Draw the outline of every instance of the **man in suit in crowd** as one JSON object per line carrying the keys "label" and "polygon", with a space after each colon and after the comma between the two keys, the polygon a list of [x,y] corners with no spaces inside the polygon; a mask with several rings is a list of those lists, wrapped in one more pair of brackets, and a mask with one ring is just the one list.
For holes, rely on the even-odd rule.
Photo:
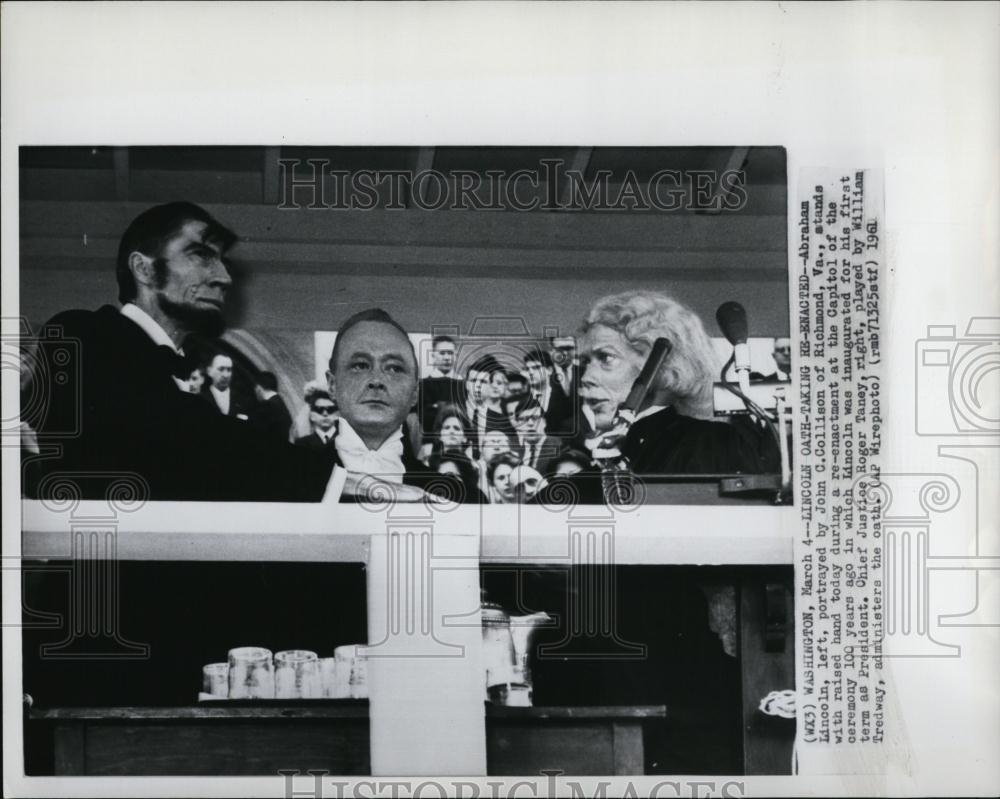
{"label": "man in suit in crowd", "polygon": [[555,376],[553,362],[549,353],[539,348],[534,348],[525,353],[523,361],[532,396],[542,409],[548,431],[554,434],[568,434],[573,431],[575,406],[574,401],[565,391]]}
{"label": "man in suit in crowd", "polygon": [[[186,388],[190,369],[181,349],[189,333],[215,339],[224,329],[223,310],[231,281],[225,258],[238,237],[201,208],[185,201],[152,207],[135,218],[122,236],[115,265],[121,309],[106,305],[95,311],[69,310],[51,319],[46,329],[59,330],[72,345],[70,361],[60,371],[42,367],[32,376],[45,399],[45,411],[38,423],[40,438],[60,444],[60,454],[40,461],[39,496],[52,496],[65,476],[78,483],[82,497],[102,499],[125,476],[140,484],[137,492],[155,500],[313,501],[356,491],[359,476],[335,469],[331,458],[289,444],[272,442],[247,423],[222,415]],[[422,499],[422,492],[399,492],[398,499]]]}
{"label": "man in suit in crowd", "polygon": [[234,398],[232,390],[233,364],[231,357],[221,352],[213,355],[205,368],[207,380],[201,389],[201,395],[222,415],[246,420],[248,416],[242,404]]}
{"label": "man in suit in crowd", "polygon": [[774,340],[773,349],[773,357],[777,368],[775,374],[768,379],[773,381],[782,382],[789,382],[791,369],[791,342],[789,337],[779,337]]}
{"label": "man in suit in crowd", "polygon": [[437,335],[432,340],[432,357],[434,366],[430,375],[420,381],[417,405],[421,427],[421,438],[425,443],[430,440],[436,415],[442,406],[449,405],[464,406],[466,399],[464,382],[454,375],[455,355],[456,350],[454,340],[446,335]]}
{"label": "man in suit in crowd", "polygon": [[335,430],[337,408],[326,391],[316,391],[310,395],[308,401],[310,411],[309,418],[314,431],[308,435],[297,438],[294,444],[318,451],[329,453],[333,448],[333,441]]}
{"label": "man in suit in crowd", "polygon": [[277,442],[288,442],[291,425],[291,416],[285,403],[277,391],[278,385],[276,376],[271,372],[264,371],[258,374],[254,389],[257,403],[252,420],[262,433]]}
{"label": "man in suit in crowd", "polygon": [[570,336],[554,337],[550,340],[551,346],[551,356],[554,369],[554,377],[565,395],[570,398],[575,406],[579,392],[581,373],[577,357],[577,349],[575,337]]}
{"label": "man in suit in crowd", "polygon": [[499,431],[510,437],[515,435],[515,431],[504,406],[504,396],[506,388],[506,374],[500,363],[491,355],[486,355],[479,359],[469,368],[467,380],[469,399],[466,409],[471,428],[467,437],[472,443],[474,460],[479,458],[483,439],[488,432]]}
{"label": "man in suit in crowd", "polygon": [[531,467],[544,476],[550,473],[561,450],[560,440],[546,435],[546,419],[538,402],[530,396],[508,404],[508,411],[518,435],[518,445],[515,451],[519,457],[522,465]]}

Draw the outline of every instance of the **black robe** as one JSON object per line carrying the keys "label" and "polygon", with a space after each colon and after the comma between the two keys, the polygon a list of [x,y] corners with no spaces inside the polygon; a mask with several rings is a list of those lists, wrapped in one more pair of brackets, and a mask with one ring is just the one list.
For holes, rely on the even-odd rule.
{"label": "black robe", "polygon": [[[736,417],[730,422],[719,422],[688,417],[670,407],[636,421],[631,427],[620,448],[633,474],[641,476],[675,475],[679,476],[760,474],[780,472],[780,457],[778,445],[767,431],[754,426],[746,417]],[[568,479],[578,500],[584,504],[602,504],[604,498],[600,472],[595,470],[582,472]],[[541,492],[535,501],[561,503],[560,497],[565,497],[565,479],[559,479]]]}

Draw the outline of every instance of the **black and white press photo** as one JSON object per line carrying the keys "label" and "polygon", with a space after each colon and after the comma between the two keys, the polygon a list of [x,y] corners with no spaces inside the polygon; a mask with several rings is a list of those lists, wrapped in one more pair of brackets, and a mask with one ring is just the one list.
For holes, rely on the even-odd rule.
{"label": "black and white press photo", "polygon": [[[22,147],[20,154],[22,377],[21,476],[26,509],[23,654],[25,768],[33,775],[266,775],[320,768],[344,776],[473,768],[489,774],[786,774],[791,767],[794,622],[788,556],[717,559],[725,541],[742,533],[722,516],[700,537],[699,508],[749,507],[786,515],[793,505],[785,154],[782,147],[96,147]],[[402,756],[394,734],[425,723],[462,739],[427,759],[410,739]],[[776,515],[748,524],[745,548],[761,535],[780,553],[790,541]],[[441,718],[421,721],[414,690]],[[88,507],[106,514],[95,528]]]}
{"label": "black and white press photo", "polygon": [[1000,468],[997,245],[998,5],[948,2],[902,3],[42,3],[23,0],[0,7],[1,258],[4,795],[372,797],[662,797],[995,795],[1000,553],[994,483]]}
{"label": "black and white press photo", "polygon": [[84,497],[101,496],[119,474],[131,473],[151,500],[316,502],[331,494],[351,502],[380,487],[410,502],[426,497],[478,505],[545,501],[566,486],[582,503],[619,502],[635,493],[648,503],[791,502],[791,371],[785,219],[787,191],[782,147],[667,148],[24,147],[21,151],[21,305],[25,321],[23,494],[42,498],[56,492],[61,472],[101,473],[80,483]]}

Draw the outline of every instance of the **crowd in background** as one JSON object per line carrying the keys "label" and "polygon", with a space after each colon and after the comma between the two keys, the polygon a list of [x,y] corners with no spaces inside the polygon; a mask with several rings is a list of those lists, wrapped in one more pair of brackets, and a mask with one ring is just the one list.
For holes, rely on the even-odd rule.
{"label": "crowd in background", "polygon": [[[417,459],[429,470],[461,482],[464,496],[481,502],[502,503],[518,501],[517,485],[535,486],[543,478],[576,473],[591,464],[584,440],[594,432],[579,397],[579,369],[574,338],[566,337],[526,349],[515,369],[491,355],[480,355],[459,371],[455,339],[439,335],[431,341],[432,372],[420,381],[418,399],[406,423],[406,440]],[[293,438],[297,445],[317,449],[333,446],[337,413],[336,404],[321,384],[307,384],[305,394],[310,432]],[[532,471],[512,481],[512,474],[519,468]]]}
{"label": "crowd in background", "polygon": [[[525,349],[514,367],[508,352],[505,365],[493,354],[480,355],[466,364],[460,364],[459,345],[452,337],[440,335],[431,340],[432,371],[420,381],[418,400],[406,423],[406,440],[417,460],[431,471],[460,481],[465,495],[481,502],[499,504],[521,501],[542,479],[572,475],[594,466],[587,443],[595,434],[595,418],[579,395],[581,369],[574,337],[558,337]],[[218,352],[203,366],[194,366],[187,380],[188,390],[214,404],[220,413],[245,419],[276,440],[289,440],[298,446],[320,451],[334,447],[338,407],[322,381],[311,381],[304,386],[302,411],[293,419],[279,393],[274,373],[259,372],[254,389],[256,402],[248,407],[229,396],[234,364],[229,356]],[[774,352],[779,378],[787,379],[791,350],[787,339],[777,339]]]}
{"label": "crowd in background", "polygon": [[[525,349],[517,366],[503,365],[495,355],[480,355],[460,371],[456,340],[448,336],[435,336],[431,342],[432,372],[420,381],[418,400],[406,424],[406,440],[418,460],[431,471],[460,480],[466,496],[490,503],[518,502],[517,486],[525,481],[510,478],[519,467],[528,468],[527,486],[535,486],[541,478],[574,474],[592,465],[585,441],[594,434],[593,419],[579,397],[580,369],[574,337],[562,337]],[[334,446],[338,409],[322,381],[311,381],[303,387],[304,412],[294,419],[278,393],[275,374],[263,371],[256,376],[255,403],[246,404],[232,394],[233,364],[230,356],[217,352],[203,365],[194,365],[187,379],[187,389],[213,404],[221,414],[244,419],[277,440],[288,439],[298,446],[321,451]]]}
{"label": "crowd in background", "polygon": [[[123,232],[115,265],[119,305],[57,313],[47,326],[74,342],[61,361],[38,357],[24,393],[27,423],[48,442],[45,453],[27,436],[22,453],[26,490],[52,491],[61,474],[86,475],[93,495],[112,490],[108,475],[134,476],[156,499],[316,501],[327,496],[368,498],[367,478],[394,483],[406,502],[430,497],[429,477],[455,488],[463,501],[510,503],[533,499],[556,475],[566,475],[583,502],[619,497],[625,474],[677,478],[777,473],[782,435],[748,396],[731,388],[751,413],[731,415],[715,406],[720,360],[698,314],[661,292],[634,290],[595,299],[582,322],[579,358],[574,337],[527,339],[433,336],[429,363],[413,346],[412,335],[382,308],[367,308],[337,322],[325,383],[310,385],[304,397],[308,419],[293,420],[273,373],[256,369],[221,340],[227,294],[233,282],[225,259],[237,236],[200,207],[182,201],[146,209]],[[229,453],[233,469],[213,470],[209,454]],[[632,404],[624,417],[618,414],[628,397]],[[421,380],[421,366],[433,368]]]}

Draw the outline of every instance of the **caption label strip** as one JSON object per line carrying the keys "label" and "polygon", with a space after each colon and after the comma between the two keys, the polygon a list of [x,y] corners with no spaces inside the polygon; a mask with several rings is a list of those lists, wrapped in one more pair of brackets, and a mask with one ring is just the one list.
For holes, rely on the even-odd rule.
{"label": "caption label strip", "polygon": [[884,732],[885,683],[881,677],[884,624],[883,548],[880,509],[876,488],[879,484],[882,423],[881,405],[880,290],[884,247],[882,174],[878,170],[803,170],[799,194],[797,296],[800,357],[798,379],[800,409],[798,473],[802,527],[797,546],[796,601],[800,630],[798,653],[798,732],[800,744],[849,745],[881,743]]}

